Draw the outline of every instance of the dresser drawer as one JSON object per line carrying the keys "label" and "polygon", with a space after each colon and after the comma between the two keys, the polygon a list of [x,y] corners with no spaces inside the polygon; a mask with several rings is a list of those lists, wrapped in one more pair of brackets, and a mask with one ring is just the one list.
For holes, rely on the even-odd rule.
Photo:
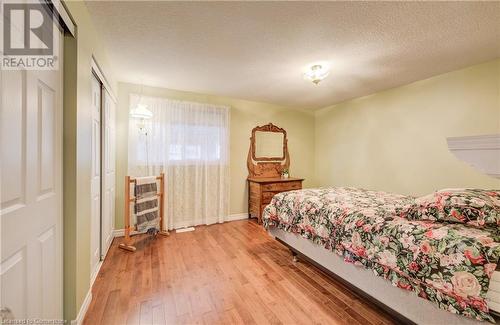
{"label": "dresser drawer", "polygon": [[269,204],[274,196],[275,195],[281,192],[263,192],[262,195],[262,204],[266,205]]}
{"label": "dresser drawer", "polygon": [[256,183],[250,182],[249,187],[250,192],[255,193],[260,193],[260,185]]}
{"label": "dresser drawer", "polygon": [[249,211],[251,215],[255,216],[259,216],[261,209],[261,205],[257,202],[259,201],[252,201],[249,206]]}
{"label": "dresser drawer", "polygon": [[262,186],[262,190],[267,192],[272,191],[279,192],[292,190],[301,189],[301,183],[302,182],[299,181],[295,182],[284,182],[278,183],[266,184]]}
{"label": "dresser drawer", "polygon": [[270,203],[275,195],[279,193],[294,190],[298,190],[302,188],[302,183],[303,179],[291,179],[284,181],[280,178],[252,179],[248,179],[249,184],[248,199],[248,207],[249,215],[257,218],[259,224],[262,223],[262,216],[264,208]]}

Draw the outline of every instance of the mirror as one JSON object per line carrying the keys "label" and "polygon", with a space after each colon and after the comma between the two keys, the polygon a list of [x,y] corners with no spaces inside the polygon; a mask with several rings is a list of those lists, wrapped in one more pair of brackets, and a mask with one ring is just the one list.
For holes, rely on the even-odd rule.
{"label": "mirror", "polygon": [[250,146],[247,158],[247,166],[249,173],[249,177],[258,178],[272,178],[281,177],[283,170],[288,170],[290,163],[287,141],[287,133],[284,129],[270,123],[262,126],[258,126],[252,129],[250,141]]}
{"label": "mirror", "polygon": [[280,132],[255,131],[255,157],[258,161],[260,157],[261,158],[269,158],[279,160],[283,160],[285,155],[284,150],[284,134]]}
{"label": "mirror", "polygon": [[256,127],[252,130],[251,143],[250,149],[253,161],[281,161],[285,159],[287,155],[287,139],[285,130],[270,123],[265,125]]}

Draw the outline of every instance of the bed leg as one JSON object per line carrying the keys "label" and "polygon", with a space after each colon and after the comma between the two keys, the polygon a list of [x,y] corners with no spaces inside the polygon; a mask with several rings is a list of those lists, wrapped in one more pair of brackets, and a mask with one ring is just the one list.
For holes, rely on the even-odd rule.
{"label": "bed leg", "polygon": [[293,261],[294,262],[298,262],[298,256],[296,252],[292,250],[291,250]]}

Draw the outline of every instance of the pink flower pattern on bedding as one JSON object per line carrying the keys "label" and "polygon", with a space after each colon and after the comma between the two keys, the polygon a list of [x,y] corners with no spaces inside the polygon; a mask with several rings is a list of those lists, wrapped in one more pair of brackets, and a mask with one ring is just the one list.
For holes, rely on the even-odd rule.
{"label": "pink flower pattern on bedding", "polygon": [[465,223],[472,226],[479,227],[487,225],[495,226],[500,226],[500,191],[490,190],[468,189],[444,189],[425,196],[420,197],[402,211],[408,219],[419,220],[425,220]]}
{"label": "pink flower pattern on bedding", "polygon": [[353,188],[326,188],[294,191],[277,194],[264,210],[263,221],[266,228],[273,226],[291,232],[297,233],[342,255],[345,261],[372,269],[374,273],[387,279],[395,286],[412,291],[420,297],[434,302],[439,308],[480,320],[495,321],[490,314],[485,299],[491,276],[495,270],[500,256],[500,229],[496,226],[488,226],[477,228],[458,223],[439,222],[428,220],[408,220],[401,213],[405,207],[415,202],[413,197]]}

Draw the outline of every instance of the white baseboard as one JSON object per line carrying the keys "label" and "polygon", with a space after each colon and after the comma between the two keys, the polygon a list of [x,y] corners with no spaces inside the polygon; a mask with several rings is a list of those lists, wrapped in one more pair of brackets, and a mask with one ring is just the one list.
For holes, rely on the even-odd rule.
{"label": "white baseboard", "polygon": [[71,321],[71,325],[78,325],[82,324],[88,309],[92,300],[92,286],[91,286],[81,306],[76,319]]}
{"label": "white baseboard", "polygon": [[91,273],[90,284],[90,290],[91,290],[94,283],[98,274],[99,274],[100,269],[103,263],[103,261],[100,261],[97,265],[97,266],[94,273],[92,275]]}
{"label": "white baseboard", "polygon": [[248,219],[248,214],[247,212],[243,212],[245,213],[233,214],[229,215],[226,219],[226,221],[234,221],[239,220]]}
{"label": "white baseboard", "polygon": [[105,251],[103,261],[100,261],[95,271],[92,275],[90,281],[90,287],[88,292],[83,302],[79,312],[76,319],[72,321],[71,322],[72,325],[78,325],[82,324],[85,317],[87,311],[92,300],[92,289],[95,281],[98,275],[103,264],[104,260],[111,245],[112,241],[112,239],[105,248]]}
{"label": "white baseboard", "polygon": [[114,229],[113,231],[113,235],[115,238],[118,237],[123,237],[124,235],[124,230],[123,228],[121,229]]}
{"label": "white baseboard", "polygon": [[[243,212],[245,213],[232,214],[225,218],[225,222],[240,220],[243,220],[248,218],[248,214],[247,212]],[[124,229],[115,229],[113,232],[114,237],[123,237],[124,235]],[[133,231],[132,234],[137,234],[140,232]]]}
{"label": "white baseboard", "polygon": [[99,273],[105,258],[106,258],[107,254],[112,243],[112,239],[104,248],[104,253],[102,257],[102,259],[98,264],[96,268],[94,273],[91,275],[90,284],[90,288],[92,288],[97,276]]}
{"label": "white baseboard", "polygon": [[[115,238],[118,237],[123,237],[124,235],[124,230],[123,228],[121,229],[115,229],[113,230],[113,234]],[[141,232],[133,231],[132,230],[131,235],[134,235],[142,233],[146,233],[146,231]]]}
{"label": "white baseboard", "polygon": [[109,242],[107,244],[104,250],[104,254],[102,256],[103,261],[106,258],[107,254],[108,253],[114,238],[115,237],[113,232],[112,231],[112,236],[113,236]]}

